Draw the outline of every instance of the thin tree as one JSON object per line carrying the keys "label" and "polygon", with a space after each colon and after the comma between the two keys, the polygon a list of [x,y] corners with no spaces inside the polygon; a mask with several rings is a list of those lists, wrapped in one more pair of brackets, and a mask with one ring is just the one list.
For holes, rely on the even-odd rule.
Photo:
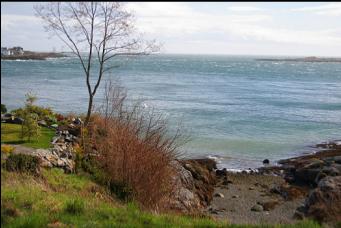
{"label": "thin tree", "polygon": [[[53,35],[58,37],[79,59],[85,74],[87,88],[89,96],[88,107],[85,125],[89,122],[93,106],[94,97],[105,73],[118,65],[111,60],[118,56],[132,56],[149,54],[159,50],[159,46],[153,41],[145,41],[137,31],[134,25],[134,18],[132,14],[126,10],[121,2],[54,2],[41,5],[35,5],[36,15],[43,19],[45,29]],[[91,84],[91,77],[95,77],[95,84]],[[95,62],[100,67],[94,68]]]}

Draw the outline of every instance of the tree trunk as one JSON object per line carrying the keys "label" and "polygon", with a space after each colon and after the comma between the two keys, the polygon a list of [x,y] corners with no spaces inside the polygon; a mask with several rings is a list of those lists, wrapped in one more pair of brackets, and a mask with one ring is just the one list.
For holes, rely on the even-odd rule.
{"label": "tree trunk", "polygon": [[84,125],[87,126],[90,120],[91,112],[92,112],[93,100],[93,95],[89,95],[89,101],[87,114]]}

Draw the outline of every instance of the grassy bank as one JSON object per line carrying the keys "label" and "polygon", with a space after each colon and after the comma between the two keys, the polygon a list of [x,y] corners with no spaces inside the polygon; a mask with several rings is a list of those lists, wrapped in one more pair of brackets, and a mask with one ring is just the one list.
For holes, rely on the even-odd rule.
{"label": "grassy bank", "polygon": [[223,226],[225,223],[218,223],[208,219],[183,217],[167,215],[160,215],[156,216],[149,213],[142,212],[133,204],[123,205],[113,199],[105,189],[92,182],[88,177],[74,174],[70,175],[64,174],[62,170],[56,169],[50,170],[43,170],[42,177],[38,178],[22,174],[12,173],[2,170],[1,173],[1,218],[2,226],[9,227],[47,227],[48,224],[58,224],[74,225],[77,227],[115,227],[119,226],[130,227],[157,226],[157,227],[190,226]]}
{"label": "grassy bank", "polygon": [[36,140],[34,139],[30,142],[26,140],[22,140],[20,137],[21,133],[21,125],[16,124],[2,123],[1,124],[1,143],[8,144],[20,144],[28,147],[37,148],[47,148],[52,147],[50,143],[52,138],[55,134],[55,131],[48,128],[42,127],[41,130],[41,134]]}
{"label": "grassy bank", "polygon": [[[133,204],[124,205],[116,200],[102,187],[92,182],[90,178],[85,175],[68,174],[64,174],[62,170],[57,169],[43,170],[41,177],[35,177],[8,171],[1,169],[1,222],[2,227],[48,227],[48,224],[58,227],[157,227],[249,227],[251,226],[229,225],[225,222],[220,222],[212,220],[208,218],[197,218],[185,216],[171,215],[157,215],[141,211]],[[282,225],[276,227],[320,227],[312,222],[304,222],[294,225]],[[273,227],[271,226],[256,226],[259,227]]]}

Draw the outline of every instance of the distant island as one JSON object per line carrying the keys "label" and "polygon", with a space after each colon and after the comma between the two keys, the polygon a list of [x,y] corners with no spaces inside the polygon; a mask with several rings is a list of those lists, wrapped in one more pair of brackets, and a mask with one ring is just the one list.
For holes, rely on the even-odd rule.
{"label": "distant island", "polygon": [[312,56],[312,57],[294,58],[265,58],[255,59],[258,61],[285,61],[302,62],[334,62],[341,63],[341,58],[328,58],[318,57]]}
{"label": "distant island", "polygon": [[28,51],[24,51],[22,47],[15,47],[11,48],[1,47],[1,59],[4,60],[45,60],[48,58],[55,58],[66,57],[66,55],[62,54],[62,53],[48,52],[38,52]]}

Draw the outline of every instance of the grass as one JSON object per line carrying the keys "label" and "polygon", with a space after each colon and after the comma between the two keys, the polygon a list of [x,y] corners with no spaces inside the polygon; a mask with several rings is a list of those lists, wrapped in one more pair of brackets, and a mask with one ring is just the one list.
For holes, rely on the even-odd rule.
{"label": "grass", "polygon": [[[234,227],[238,228],[243,227],[274,227],[270,226],[229,225],[226,221],[216,221],[212,219],[168,214],[154,214],[142,211],[133,203],[123,205],[114,199],[107,190],[91,181],[90,177],[84,175],[70,174],[64,174],[62,170],[58,169],[42,170],[42,176],[38,177],[6,171],[1,168],[1,227],[48,227],[48,224],[58,227],[95,227]],[[304,221],[294,225],[279,225],[275,227],[284,228],[292,228],[321,227],[317,224],[310,221]]]}
{"label": "grass", "polygon": [[21,131],[21,125],[17,124],[1,123],[1,143],[6,144],[20,144],[24,146],[35,148],[50,148],[51,146],[50,142],[51,142],[52,137],[55,135],[55,131],[48,128],[42,127],[41,130],[41,134],[37,139],[30,142],[26,140],[22,140],[20,137]]}

